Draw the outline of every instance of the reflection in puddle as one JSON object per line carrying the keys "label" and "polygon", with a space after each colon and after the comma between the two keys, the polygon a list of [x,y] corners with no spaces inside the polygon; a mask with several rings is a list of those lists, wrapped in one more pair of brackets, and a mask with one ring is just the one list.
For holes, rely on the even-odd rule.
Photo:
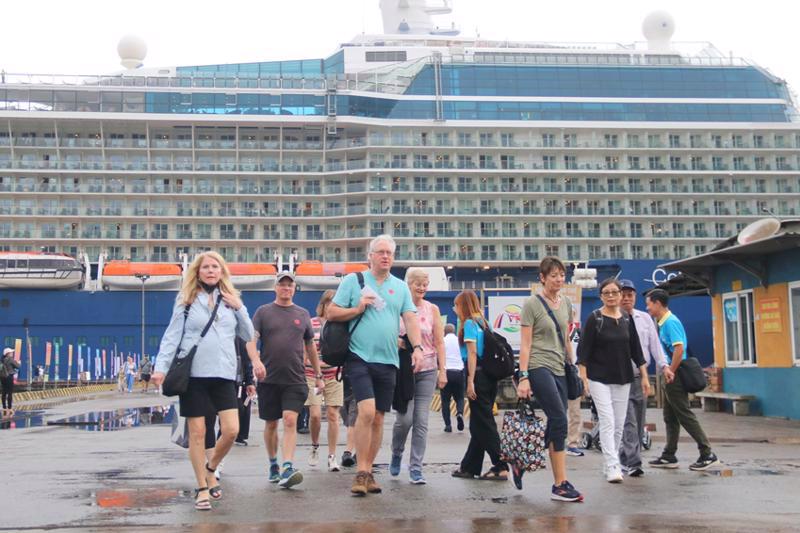
{"label": "reflection in puddle", "polygon": [[104,489],[92,494],[95,504],[100,507],[107,508],[125,508],[129,509],[150,507],[162,505],[170,504],[176,501],[184,495],[182,491],[171,489]]}
{"label": "reflection in puddle", "polygon": [[159,424],[170,424],[174,415],[175,409],[170,405],[158,406],[135,408],[127,408],[114,410],[90,412],[54,421],[48,421],[46,425],[71,426],[90,431],[113,431],[127,428]]}
{"label": "reflection in puddle", "polygon": [[0,421],[0,429],[21,429],[33,427],[38,427],[43,425],[43,420],[44,410],[31,410],[27,411],[17,410],[12,417],[3,417]]}

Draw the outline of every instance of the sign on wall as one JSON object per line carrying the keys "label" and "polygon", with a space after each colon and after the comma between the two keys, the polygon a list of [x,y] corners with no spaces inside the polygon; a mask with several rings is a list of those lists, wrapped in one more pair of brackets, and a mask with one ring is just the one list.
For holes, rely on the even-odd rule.
{"label": "sign on wall", "polygon": [[760,299],[759,306],[759,310],[760,316],[759,325],[762,333],[782,333],[782,320],[780,308],[780,300],[777,298]]}

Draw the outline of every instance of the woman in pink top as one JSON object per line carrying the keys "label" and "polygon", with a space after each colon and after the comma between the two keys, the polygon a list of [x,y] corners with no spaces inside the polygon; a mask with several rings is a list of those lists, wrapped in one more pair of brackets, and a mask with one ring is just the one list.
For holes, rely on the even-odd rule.
{"label": "woman in pink top", "polygon": [[[414,398],[409,403],[405,413],[397,412],[393,428],[392,453],[390,468],[391,475],[396,476],[400,474],[402,458],[409,430],[413,428],[410,453],[409,476],[411,484],[426,484],[422,471],[423,459],[426,447],[430,403],[437,384],[441,389],[447,382],[445,359],[444,329],[438,307],[424,299],[429,283],[429,276],[423,269],[411,268],[406,277],[417,312],[422,341],[423,363],[414,368]],[[405,333],[401,321],[401,335]]]}

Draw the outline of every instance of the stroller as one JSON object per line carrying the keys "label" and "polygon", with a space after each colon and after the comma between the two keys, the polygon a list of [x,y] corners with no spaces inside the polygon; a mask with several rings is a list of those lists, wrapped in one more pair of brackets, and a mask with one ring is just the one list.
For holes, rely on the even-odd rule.
{"label": "stroller", "polygon": [[[591,430],[582,434],[580,444],[582,448],[588,450],[594,447],[597,451],[602,451],[599,432],[599,416],[593,398],[588,397],[591,414]],[[651,435],[649,430],[645,424],[641,439],[642,447],[646,450],[650,449],[652,444]]]}

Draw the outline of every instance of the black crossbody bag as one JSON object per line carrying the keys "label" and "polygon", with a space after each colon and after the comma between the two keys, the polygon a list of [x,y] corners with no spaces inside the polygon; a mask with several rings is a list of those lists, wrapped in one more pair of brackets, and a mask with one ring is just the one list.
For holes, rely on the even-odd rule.
{"label": "black crossbody bag", "polygon": [[567,384],[567,396],[569,400],[574,400],[580,398],[584,392],[583,382],[580,376],[577,366],[566,360],[567,352],[564,337],[559,324],[552,310],[541,295],[536,294],[555,325],[556,331],[565,353],[565,360],[564,367]]}
{"label": "black crossbody bag", "polygon": [[202,331],[198,340],[189,351],[186,356],[179,359],[180,347],[185,334],[186,323],[191,305],[187,305],[184,310],[184,321],[182,334],[176,350],[175,356],[165,377],[162,386],[162,393],[166,396],[175,396],[185,393],[188,389],[193,359],[199,344],[210,328],[216,316],[222,298],[221,293],[218,297],[208,322]]}
{"label": "black crossbody bag", "polygon": [[[333,367],[342,367],[344,364],[350,352],[350,338],[363,317],[363,313],[355,320],[340,322],[326,321],[320,333],[320,348],[322,361],[327,365]],[[356,273],[360,288],[364,289],[364,275],[360,272]]]}

